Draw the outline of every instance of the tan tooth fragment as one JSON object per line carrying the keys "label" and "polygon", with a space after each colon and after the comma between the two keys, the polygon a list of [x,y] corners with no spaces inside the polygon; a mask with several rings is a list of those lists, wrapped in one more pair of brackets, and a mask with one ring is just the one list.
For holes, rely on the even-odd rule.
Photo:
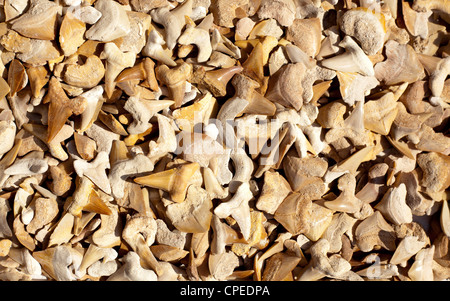
{"label": "tan tooth fragment", "polygon": [[205,96],[200,99],[196,101],[192,105],[180,108],[173,111],[173,116],[178,126],[182,130],[187,130],[193,132],[196,123],[202,123],[207,124],[209,120],[217,115],[218,105],[217,100],[208,92]]}
{"label": "tan tooth fragment", "polygon": [[383,216],[379,211],[375,211],[375,213],[363,221],[356,227],[355,234],[356,245],[364,252],[367,252],[371,250],[376,246],[380,246],[388,250],[394,251],[396,247],[395,241],[396,237],[395,232],[392,226],[388,223],[386,221]]}
{"label": "tan tooth fragment", "polygon": [[150,29],[151,25],[151,18],[148,14],[139,12],[131,11],[127,11],[128,19],[130,23],[130,32],[123,37],[123,41],[120,49],[124,52],[132,52],[137,54],[140,53],[143,48],[146,44],[146,40],[147,34]]}
{"label": "tan tooth fragment", "polygon": [[186,82],[191,78],[193,70],[191,64],[183,62],[183,63],[171,69],[165,65],[161,65],[155,68],[156,77],[161,84],[165,85],[168,89],[170,94],[170,99],[174,100],[173,108],[178,108],[182,105],[186,89]]}
{"label": "tan tooth fragment", "polygon": [[212,210],[213,206],[212,201],[207,191],[200,187],[193,185],[188,187],[186,194],[186,199],[181,203],[174,203],[167,206],[167,216],[174,226],[177,229],[182,232],[191,233],[202,233],[208,230],[210,227],[212,216]]}
{"label": "tan tooth fragment", "polygon": [[105,80],[105,91],[108,97],[111,98],[116,84],[116,79],[119,74],[126,68],[133,67],[135,63],[136,58],[134,53],[130,52],[123,52],[118,48],[116,44],[112,43],[106,43],[103,51],[99,57],[106,60],[105,75],[104,82]]}
{"label": "tan tooth fragment", "polygon": [[15,96],[17,92],[21,91],[28,83],[28,77],[25,68],[22,63],[18,60],[14,59],[10,64],[8,71],[8,83],[10,88],[10,92],[9,93],[10,97],[14,97]]}
{"label": "tan tooth fragment", "polygon": [[263,67],[264,54],[262,42],[258,42],[253,49],[249,55],[247,59],[242,65],[243,69],[243,73],[251,78],[257,82],[262,86],[264,81],[264,72]]}
{"label": "tan tooth fragment", "polygon": [[391,40],[386,43],[385,46],[387,59],[384,61],[376,64],[374,68],[376,77],[378,80],[383,82],[387,85],[393,85],[404,82],[412,83],[420,79],[424,76],[424,69],[418,58],[413,48],[409,44],[403,45]]}
{"label": "tan tooth fragment", "polygon": [[35,67],[30,67],[26,70],[32,92],[33,97],[37,98],[40,94],[43,87],[48,83],[49,79],[49,74],[47,69],[43,66],[37,66]]}
{"label": "tan tooth fragment", "polygon": [[[199,89],[204,89],[211,93],[216,97],[224,97],[227,93],[227,86],[233,76],[243,70],[242,66],[233,66],[231,67],[225,68],[209,71],[205,71],[203,75],[201,71],[195,73],[193,81],[198,82]],[[201,77],[197,80],[196,77]]]}
{"label": "tan tooth fragment", "polygon": [[84,35],[86,31],[86,24],[73,16],[73,15],[69,10],[65,15],[61,24],[59,34],[59,42],[65,56],[69,56],[77,52],[78,48],[85,42]]}
{"label": "tan tooth fragment", "polygon": [[199,163],[188,163],[168,170],[152,174],[147,176],[139,177],[135,178],[134,181],[139,184],[163,190],[169,192],[173,201],[179,203],[183,202],[185,200],[186,192],[188,187],[189,181],[192,176],[199,168]]}
{"label": "tan tooth fragment", "polygon": [[314,58],[318,54],[320,50],[321,42],[321,30],[320,19],[316,18],[312,18],[308,19],[295,19],[292,24],[288,27],[286,35],[286,39],[293,42],[297,46],[310,56]]}
{"label": "tan tooth fragment", "polygon": [[236,10],[238,7],[245,6],[250,1],[246,0],[242,0],[234,1],[231,3],[227,1],[222,0],[218,0],[213,2],[209,10],[213,13],[215,23],[220,26],[230,27],[234,27],[233,21],[236,17]]}
{"label": "tan tooth fragment", "polygon": [[366,129],[373,131],[382,135],[388,135],[390,131],[392,123],[393,123],[397,114],[398,110],[394,96],[392,92],[385,94],[385,95],[379,99],[371,101],[366,102],[364,105],[364,125]]}
{"label": "tan tooth fragment", "polygon": [[104,42],[110,42],[116,39],[123,37],[129,33],[131,29],[130,22],[124,6],[114,1],[102,0],[98,0],[95,4],[94,8],[101,13],[101,18],[91,27],[86,31],[85,35],[87,39],[92,40]]}
{"label": "tan tooth fragment", "polygon": [[123,227],[123,223],[119,217],[118,206],[113,204],[106,204],[111,211],[113,213],[109,215],[103,214],[100,215],[101,219],[101,224],[100,228],[95,231],[92,235],[92,240],[97,246],[105,248],[110,248],[121,245],[121,235]]}
{"label": "tan tooth fragment", "polygon": [[33,2],[25,13],[12,22],[12,29],[29,38],[45,40],[54,40],[56,35],[57,22],[58,6],[56,3],[45,0],[39,0]]}
{"label": "tan tooth fragment", "polygon": [[100,111],[97,118],[113,132],[118,134],[122,136],[127,136],[128,134],[126,130],[123,126],[114,116],[114,115],[103,112],[105,111]]}
{"label": "tan tooth fragment", "polygon": [[257,201],[256,206],[259,209],[271,214],[274,214],[279,205],[284,199],[291,191],[291,187],[285,178],[277,172],[273,172],[269,170],[264,173],[264,184],[262,188],[261,194]]}
{"label": "tan tooth fragment", "polygon": [[51,77],[49,85],[49,90],[44,100],[44,104],[50,102],[48,113],[48,118],[49,122],[48,127],[48,135],[47,142],[51,142],[55,137],[72,114],[79,115],[85,110],[87,103],[82,99],[69,99],[62,88],[60,83],[56,77]]}
{"label": "tan tooth fragment", "polygon": [[160,263],[156,259],[151,251],[150,246],[154,243],[157,229],[157,223],[153,218],[139,215],[128,216],[127,221],[122,233],[122,237],[126,242],[139,256],[145,268],[154,270],[156,274],[161,276],[164,273]]}
{"label": "tan tooth fragment", "polygon": [[89,161],[95,157],[97,147],[95,141],[88,137],[79,133],[75,132],[74,135],[74,140],[76,148],[78,153],[81,157],[83,159]]}

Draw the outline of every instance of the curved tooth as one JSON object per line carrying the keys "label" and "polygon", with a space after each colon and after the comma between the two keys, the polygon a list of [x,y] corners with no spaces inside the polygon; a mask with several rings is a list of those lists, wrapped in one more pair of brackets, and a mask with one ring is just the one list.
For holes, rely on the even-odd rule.
{"label": "curved tooth", "polygon": [[374,76],[375,74],[374,69],[372,63],[368,57],[358,45],[350,36],[346,36],[339,45],[347,50],[342,54],[326,59],[321,62],[322,66],[331,69],[343,72],[356,72],[366,76]]}

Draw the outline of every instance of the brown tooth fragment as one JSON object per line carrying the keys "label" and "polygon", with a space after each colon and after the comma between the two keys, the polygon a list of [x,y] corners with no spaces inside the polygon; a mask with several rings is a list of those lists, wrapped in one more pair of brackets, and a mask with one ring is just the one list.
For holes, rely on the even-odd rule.
{"label": "brown tooth fragment", "polygon": [[69,99],[64,91],[61,86],[61,83],[55,77],[51,77],[49,84],[49,89],[47,94],[44,100],[44,104],[50,102],[48,113],[48,135],[47,142],[51,142],[56,135],[61,129],[70,116],[74,115],[80,115],[85,109],[87,105],[87,101],[81,98]]}
{"label": "brown tooth fragment", "polygon": [[18,92],[25,88],[28,83],[28,77],[25,68],[22,63],[18,60],[14,59],[10,64],[8,71],[8,82],[10,89],[9,96],[13,98],[16,94]]}

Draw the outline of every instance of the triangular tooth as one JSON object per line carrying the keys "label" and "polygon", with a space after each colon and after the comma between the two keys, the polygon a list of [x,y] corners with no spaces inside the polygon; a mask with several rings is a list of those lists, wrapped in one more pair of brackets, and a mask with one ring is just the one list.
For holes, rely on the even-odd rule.
{"label": "triangular tooth", "polygon": [[8,71],[8,82],[10,89],[10,97],[15,97],[16,93],[23,89],[28,83],[28,76],[25,70],[25,68],[19,60],[15,59],[10,63],[10,65]]}
{"label": "triangular tooth", "polygon": [[39,263],[44,271],[52,278],[56,280],[57,279],[53,264],[53,257],[56,250],[56,248],[48,248],[41,251],[36,251],[32,253],[33,258]]}
{"label": "triangular tooth", "polygon": [[328,80],[330,81],[324,81],[320,83],[316,84],[312,87],[313,89],[313,97],[311,100],[312,103],[316,103],[325,93],[330,88],[332,81],[333,80]]}
{"label": "triangular tooth", "polygon": [[100,214],[111,215],[112,211],[108,208],[104,201],[99,197],[97,193],[93,190],[90,195],[89,198],[89,202],[83,207],[83,211],[94,212]]}
{"label": "triangular tooth", "polygon": [[83,259],[79,267],[79,271],[84,271],[91,265],[95,262],[103,258],[105,253],[105,248],[101,248],[94,245],[95,244],[90,244],[88,248],[83,257]]}
{"label": "triangular tooth", "polygon": [[184,201],[189,181],[194,173],[200,168],[199,163],[188,163],[168,170],[146,176],[135,178],[134,181],[139,184],[148,186],[154,188],[161,189],[170,193],[171,199],[175,202],[179,203]]}
{"label": "triangular tooth", "polygon": [[168,191],[171,189],[174,178],[177,170],[175,169],[176,168],[168,170],[136,178],[134,180],[136,183],[154,188],[159,189],[166,191]]}
{"label": "triangular tooth", "polygon": [[144,68],[144,63],[142,62],[130,68],[128,68],[124,70],[117,76],[116,81],[117,83],[126,81],[135,80],[140,80],[140,81],[146,78],[146,72]]}
{"label": "triangular tooth", "polygon": [[256,81],[263,87],[264,75],[263,63],[264,57],[264,51],[262,43],[258,42],[252,51],[247,59],[242,65],[243,69],[244,67],[243,73],[250,77]]}
{"label": "triangular tooth", "polygon": [[254,91],[252,97],[249,102],[249,104],[244,110],[242,113],[253,114],[272,116],[275,115],[276,111],[276,105],[271,101],[259,93],[258,92]]}
{"label": "triangular tooth", "polygon": [[59,6],[50,1],[32,1],[30,7],[27,12],[22,15],[13,21],[12,22],[12,29],[18,32],[22,35],[30,38],[44,40],[54,40],[56,35],[57,21]]}
{"label": "triangular tooth", "polygon": [[10,87],[7,81],[2,77],[1,79],[0,77],[0,99],[2,99],[7,95],[10,93]]}
{"label": "triangular tooth", "polygon": [[241,72],[244,68],[241,66],[232,66],[234,67],[224,68],[220,69],[211,71],[207,71],[202,79],[201,85],[205,85],[211,92],[215,97],[225,96],[227,91],[226,92],[227,85],[233,76],[237,73]]}
{"label": "triangular tooth", "polygon": [[61,129],[71,115],[74,114],[78,115],[82,113],[86,109],[87,105],[87,101],[83,98],[69,99],[66,94],[62,88],[61,83],[54,77],[52,77],[49,83],[49,89],[47,94],[44,100],[44,104],[50,102],[48,113],[48,135],[47,142],[51,142]]}
{"label": "triangular tooth", "polygon": [[441,58],[434,56],[418,53],[418,58],[420,62],[427,72],[429,76],[430,75],[433,74],[437,69],[439,65],[442,60]]}
{"label": "triangular tooth", "polygon": [[74,132],[74,140],[77,152],[84,160],[88,160],[88,161],[94,158],[95,156],[97,146],[94,140],[84,135]]}
{"label": "triangular tooth", "polygon": [[323,67],[325,67],[334,70],[351,73],[357,73],[361,72],[361,70],[359,66],[354,62],[354,58],[352,54],[347,52],[342,54],[326,59],[321,62]]}
{"label": "triangular tooth", "polygon": [[123,160],[128,159],[128,150],[125,142],[121,140],[113,140],[109,157],[110,159],[110,166],[112,166],[117,162]]}
{"label": "triangular tooth", "polygon": [[2,170],[6,169],[6,167],[10,166],[15,160],[17,156],[23,140],[22,139],[18,139],[20,140],[17,140],[12,148],[1,158],[0,163],[0,167],[2,167]]}
{"label": "triangular tooth", "polygon": [[395,148],[396,149],[404,155],[413,160],[417,159],[415,157],[415,156],[408,145],[404,142],[398,141],[394,139],[393,139],[389,136],[385,136],[387,139]]}
{"label": "triangular tooth", "polygon": [[193,70],[192,65],[185,62],[171,69],[165,65],[158,66],[155,70],[156,78],[163,84],[168,88],[170,95],[171,99],[175,102],[173,106],[174,108],[178,108],[183,104],[183,100],[185,95],[186,87],[186,81],[191,77]]}
{"label": "triangular tooth", "polygon": [[34,97],[38,97],[42,88],[47,84],[49,80],[48,77],[48,73],[47,69],[43,66],[34,66],[27,68],[27,70],[26,70],[30,84],[31,90],[32,90],[32,94]]}
{"label": "triangular tooth", "polygon": [[26,230],[24,225],[21,220],[21,215],[17,215],[14,220],[13,225],[13,229],[14,235],[20,243],[22,245],[31,251],[34,251],[35,247],[36,247],[34,239]]}

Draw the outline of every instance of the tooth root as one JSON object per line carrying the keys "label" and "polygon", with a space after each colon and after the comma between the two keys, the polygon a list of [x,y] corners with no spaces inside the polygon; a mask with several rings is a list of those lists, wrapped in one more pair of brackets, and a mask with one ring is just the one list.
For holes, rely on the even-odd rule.
{"label": "tooth root", "polygon": [[10,63],[10,66],[8,72],[8,82],[10,89],[10,97],[15,97],[16,93],[23,89],[27,84],[28,82],[28,77],[26,73],[25,68],[19,60],[15,59]]}

